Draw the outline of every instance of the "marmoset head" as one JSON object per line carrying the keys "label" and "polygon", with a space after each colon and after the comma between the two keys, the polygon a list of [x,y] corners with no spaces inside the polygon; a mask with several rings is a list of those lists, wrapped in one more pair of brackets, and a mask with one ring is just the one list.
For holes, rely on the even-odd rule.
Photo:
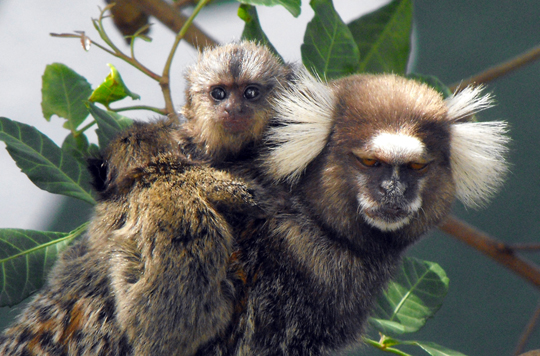
{"label": "marmoset head", "polygon": [[[424,84],[393,75],[356,75],[338,80],[328,85],[318,82],[306,73],[295,88],[279,99],[277,106],[277,116],[284,124],[273,129],[269,139],[278,145],[266,158],[265,165],[275,180],[300,181],[299,187],[310,199],[319,215],[327,218],[329,225],[351,228],[359,217],[370,226],[386,232],[397,231],[407,226],[420,233],[438,223],[449,211],[455,196],[469,206],[482,205],[502,183],[507,167],[504,157],[507,150],[506,124],[502,122],[471,122],[471,115],[492,105],[489,96],[482,96],[479,88],[467,88],[445,100],[438,92]],[[307,154],[301,147],[311,147]]]}
{"label": "marmoset head", "polygon": [[271,117],[273,112],[270,104],[277,92],[285,86],[291,74],[291,68],[283,63],[265,47],[251,42],[239,42],[225,45],[201,52],[197,63],[188,68],[186,75],[187,84],[185,105],[181,113],[188,119],[186,127],[191,130],[196,143],[200,144],[209,155],[216,158],[238,154],[246,145],[259,141]]}

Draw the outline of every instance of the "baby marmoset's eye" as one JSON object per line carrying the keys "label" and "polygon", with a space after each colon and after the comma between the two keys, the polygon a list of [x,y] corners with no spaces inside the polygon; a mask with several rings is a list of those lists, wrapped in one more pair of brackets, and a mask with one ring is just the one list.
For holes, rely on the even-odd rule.
{"label": "baby marmoset's eye", "polygon": [[258,98],[260,96],[261,92],[259,88],[257,86],[251,85],[246,88],[244,92],[244,98],[246,98],[248,100],[254,100]]}
{"label": "baby marmoset's eye", "polygon": [[211,90],[210,94],[213,99],[219,101],[224,100],[227,96],[226,90],[221,87],[216,87]]}

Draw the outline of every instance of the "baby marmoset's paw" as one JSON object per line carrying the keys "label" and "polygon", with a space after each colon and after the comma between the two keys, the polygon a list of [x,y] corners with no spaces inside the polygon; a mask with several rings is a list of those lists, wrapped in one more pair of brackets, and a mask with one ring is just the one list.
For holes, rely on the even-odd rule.
{"label": "baby marmoset's paw", "polygon": [[262,212],[253,195],[253,191],[245,181],[239,179],[224,171],[209,167],[196,167],[200,169],[200,174],[204,176],[197,182],[199,183],[198,190],[203,193],[207,201],[219,211],[225,215],[242,213],[251,216],[261,216]]}
{"label": "baby marmoset's paw", "polygon": [[224,214],[230,214],[247,213],[251,216],[260,214],[260,210],[253,196],[252,190],[246,182],[223,170],[214,168],[202,162],[193,161],[176,152],[160,153],[148,163],[131,171],[127,178],[119,182],[120,191],[128,191],[135,183],[142,187],[153,185],[155,181],[168,181],[171,185],[171,189],[181,189],[193,199],[200,199]]}

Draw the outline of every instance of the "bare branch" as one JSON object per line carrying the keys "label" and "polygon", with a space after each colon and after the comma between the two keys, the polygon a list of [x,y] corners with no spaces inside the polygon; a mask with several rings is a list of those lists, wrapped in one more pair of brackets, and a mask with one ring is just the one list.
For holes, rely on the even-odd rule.
{"label": "bare branch", "polygon": [[447,220],[439,229],[453,236],[483,253],[514,272],[535,286],[540,288],[540,270],[538,266],[514,254],[513,250],[505,244],[491,237],[485,233],[475,228],[455,217],[451,216]]}
{"label": "bare branch", "polygon": [[540,58],[540,46],[537,46],[529,51],[501,64],[488,69],[464,81],[449,86],[450,90],[453,92],[460,88],[464,88],[471,84],[480,84],[489,82],[520,68],[525,65],[530,63]]}
{"label": "bare branch", "polygon": [[169,118],[174,121],[178,123],[178,118],[175,112],[170,91],[170,69],[172,62],[174,56],[181,40],[184,39],[191,26],[194,19],[202,9],[211,0],[200,0],[198,4],[189,18],[187,19],[182,28],[177,34],[175,41],[167,59],[162,75],[160,83],[164,96]]}
{"label": "bare branch", "polygon": [[[187,21],[188,17],[182,14],[172,5],[162,0],[133,0],[133,3],[146,13],[156,18],[174,32],[178,33]],[[214,46],[218,43],[208,35],[192,24],[185,35],[184,39],[193,46],[199,49],[209,46]]]}
{"label": "bare branch", "polygon": [[539,252],[540,250],[540,243],[515,243],[517,244],[512,244],[508,246],[510,248],[515,251],[517,250],[525,252]]}
{"label": "bare branch", "polygon": [[535,329],[537,325],[540,318],[540,305],[539,303],[533,315],[526,326],[514,351],[513,355],[520,355],[523,351],[532,333]]}

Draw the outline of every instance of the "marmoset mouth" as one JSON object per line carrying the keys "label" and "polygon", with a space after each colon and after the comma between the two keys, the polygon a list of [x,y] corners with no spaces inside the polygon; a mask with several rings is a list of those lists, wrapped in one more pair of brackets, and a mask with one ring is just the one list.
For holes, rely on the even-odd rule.
{"label": "marmoset mouth", "polygon": [[385,208],[366,209],[362,210],[362,213],[369,224],[384,231],[391,231],[396,230],[408,224],[415,213],[415,211],[411,211],[410,209],[406,209],[394,207],[389,208],[383,207]]}
{"label": "marmoset mouth", "polygon": [[243,117],[232,119],[227,117],[222,119],[221,122],[223,129],[228,133],[243,133],[250,128],[252,122],[251,118],[246,116],[247,117]]}

